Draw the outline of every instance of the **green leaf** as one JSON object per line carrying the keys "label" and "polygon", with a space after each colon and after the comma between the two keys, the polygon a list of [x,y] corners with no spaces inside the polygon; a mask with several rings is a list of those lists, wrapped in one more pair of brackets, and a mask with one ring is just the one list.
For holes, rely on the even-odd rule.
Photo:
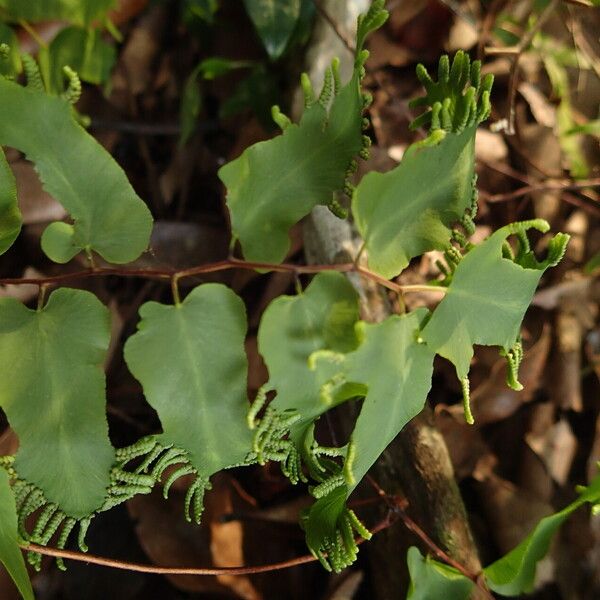
{"label": "green leaf", "polygon": [[258,333],[258,347],[269,372],[269,380],[266,386],[278,393],[271,405],[281,411],[291,409],[297,410],[306,424],[330,407],[320,400],[320,384],[314,373],[309,367],[309,358],[315,351],[328,349],[338,352],[347,352],[356,348],[359,341],[353,328],[359,317],[358,295],[346,277],[340,273],[331,271],[317,274],[304,292],[296,296],[280,296],[269,305],[262,317]]}
{"label": "green leaf", "polygon": [[424,344],[417,341],[421,325],[428,314],[427,309],[419,309],[407,315],[393,316],[378,324],[367,324],[360,322],[357,326],[363,340],[358,349],[345,355],[335,354],[329,351],[319,351],[312,355],[311,362],[325,383],[319,396],[334,398],[332,405],[356,395],[366,396],[345,453],[338,454],[344,458],[343,469],[330,461],[330,465],[317,455],[332,456],[331,450],[314,444],[312,448],[317,454],[312,470],[322,480],[311,492],[319,499],[311,508],[303,522],[308,546],[327,568],[332,567],[336,572],[355,561],[357,549],[350,531],[355,528],[364,537],[369,537],[357,518],[346,506],[346,500],[380,455],[406,424],[422,410],[431,385],[434,353]]}
{"label": "green leaf", "polygon": [[364,340],[359,348],[346,356],[345,380],[367,386],[368,390],[351,437],[354,458],[346,464],[346,474],[349,492],[353,490],[381,454],[407,423],[423,409],[431,384],[434,353],[423,343],[416,342],[423,321],[430,313],[422,308],[402,316],[392,316],[377,324],[360,323]]}
{"label": "green leaf", "polygon": [[202,96],[198,78],[201,77],[206,80],[211,80],[221,76],[225,75],[233,70],[248,67],[254,64],[250,61],[234,61],[226,58],[216,57],[213,57],[202,60],[187,78],[183,89],[180,110],[181,136],[180,143],[185,144],[189,139],[193,133],[202,107]]}
{"label": "green leaf", "polygon": [[[262,317],[258,333],[258,346],[269,372],[269,380],[259,391],[248,416],[249,425],[255,429],[253,448],[261,465],[268,460],[280,461],[284,473],[294,483],[303,478],[301,456],[308,462],[309,469],[319,467],[313,460],[310,448],[313,424],[318,417],[333,406],[334,398],[320,391],[328,376],[310,368],[309,359],[316,350],[343,352],[356,348],[358,341],[354,328],[359,316],[358,296],[345,276],[337,272],[324,272],[317,274],[304,292],[296,296],[281,296],[271,303]],[[259,422],[254,419],[265,403],[268,391],[276,391],[276,396]],[[341,402],[357,394],[357,390],[347,389],[348,394],[344,397],[340,393],[335,401]]]}
{"label": "green leaf", "polygon": [[280,57],[287,45],[289,39],[295,28],[301,12],[301,0],[244,0],[246,10],[252,21],[270,58],[274,60]]}
{"label": "green leaf", "polygon": [[115,0],[0,0],[0,7],[6,9],[9,20],[18,21],[23,20],[35,23],[41,21],[62,20],[82,26],[87,26],[93,21],[104,17],[110,8],[115,5]]}
{"label": "green leaf", "polygon": [[0,255],[8,250],[19,234],[21,229],[22,220],[17,201],[17,195],[16,182],[12,172],[6,160],[4,153],[0,147]]}
{"label": "green leaf", "polygon": [[318,204],[330,203],[334,191],[343,187],[350,161],[362,149],[361,116],[362,101],[360,97],[357,75],[336,97],[329,112],[319,103],[315,103],[306,110],[299,125],[290,124],[280,137],[251,146],[237,159],[219,169],[219,176],[227,188],[227,202],[231,215],[233,235],[240,240],[245,257],[252,261],[281,262],[289,249],[288,230]]}
{"label": "green leaf", "polygon": [[[98,252],[108,262],[125,263],[136,259],[147,246],[152,225],[152,219],[148,208],[135,193],[122,170],[111,157],[73,118],[71,107],[63,100],[0,78],[0,102],[4,115],[0,122],[0,144],[13,147],[25,153],[28,159],[34,162],[45,189],[67,209],[74,221],[70,236],[65,236],[66,230],[61,226],[51,225],[42,238],[42,247],[51,259],[57,262],[66,262],[81,250]],[[56,227],[61,227],[60,244],[56,243]]]}
{"label": "green leaf", "polygon": [[428,109],[411,124],[412,129],[430,122],[431,130],[429,137],[410,146],[406,152],[401,163],[393,170],[384,174],[373,172],[363,178],[353,196],[352,209],[358,229],[365,241],[370,268],[387,278],[396,277],[408,264],[410,259],[430,250],[445,250],[450,242],[452,224],[462,219],[469,208],[474,218],[476,203],[476,191],[474,187],[474,144],[477,125],[488,117],[491,109],[489,99],[493,76],[487,76],[482,80],[478,60],[471,64],[468,55],[459,50],[451,64],[447,55],[440,58],[437,82],[432,79],[422,64],[417,66],[417,76],[425,88],[426,95],[411,102],[412,107],[424,106]]}
{"label": "green leaf", "polygon": [[[510,350],[518,338],[521,322],[543,272],[550,266],[554,266],[562,258],[569,236],[559,233],[549,242],[547,260],[538,262],[529,248],[525,232],[532,227],[546,233],[550,227],[545,221],[536,220],[508,225],[498,230],[488,239],[468,252],[458,265],[446,294],[422,333],[422,337],[432,350],[454,363],[458,376],[462,380],[468,376],[474,344],[501,346],[505,351]],[[520,249],[515,260],[503,257],[503,247],[507,238],[512,235],[519,235]]]}
{"label": "green leaf", "polygon": [[257,64],[250,72],[238,85],[227,99],[222,104],[219,112],[220,118],[227,119],[247,109],[252,110],[259,120],[262,127],[267,131],[272,131],[275,127],[271,112],[271,107],[277,100],[279,96],[279,90],[273,73],[268,70],[264,64]]}
{"label": "green leaf", "polygon": [[6,471],[0,468],[0,560],[13,580],[24,600],[35,600],[31,584],[19,546],[19,539],[17,531],[17,519],[15,499],[9,484],[9,479]]}
{"label": "green leaf", "polygon": [[188,142],[195,130],[196,126],[202,107],[202,96],[199,84],[197,80],[197,73],[195,69],[186,80],[182,92],[179,117],[181,129],[180,140],[180,144],[183,145]]}
{"label": "green leaf", "polygon": [[600,252],[598,252],[588,260],[584,266],[583,271],[587,274],[591,274],[595,271],[600,268]]}
{"label": "green leaf", "polygon": [[[253,145],[238,158],[219,169],[219,176],[227,188],[227,203],[230,210],[233,234],[240,241],[244,255],[248,260],[276,262],[283,260],[289,248],[288,230],[318,204],[331,205],[334,191],[344,188],[354,156],[360,152],[365,142],[362,135],[362,113],[364,102],[360,89],[362,66],[366,57],[359,42],[353,78],[338,92],[337,62],[328,70],[323,90],[319,99],[315,100],[307,76],[303,78],[307,107],[299,124],[286,124],[283,134],[271,140]],[[358,30],[362,41],[371,29],[381,23],[374,17],[388,14],[381,9],[382,2],[375,2]],[[286,121],[275,108],[279,122]]]}
{"label": "green leaf", "polygon": [[51,79],[53,90],[60,93],[64,87],[64,80],[63,67],[68,66],[77,72],[82,81],[97,85],[105,83],[108,79],[116,58],[116,52],[113,46],[104,41],[100,32],[95,29],[85,29],[74,26],[63,29],[52,41],[49,47],[51,66]]}
{"label": "green leaf", "polygon": [[158,413],[164,431],[158,439],[164,446],[174,445],[187,451],[194,469],[205,478],[220,470],[240,464],[244,461],[251,448],[251,432],[246,428],[245,420],[248,404],[246,392],[247,362],[244,346],[246,327],[245,308],[240,298],[228,288],[219,284],[206,284],[195,288],[180,305],[166,305],[155,302],[145,303],[140,310],[141,320],[138,326],[138,332],[129,338],[125,346],[125,359],[132,373],[142,384],[148,402]]}
{"label": "green leaf", "polygon": [[581,125],[573,127],[566,132],[566,135],[579,134],[585,134],[600,137],[600,118],[595,120],[591,120]]}
{"label": "green leaf", "polygon": [[515,596],[533,591],[537,564],[548,552],[552,537],[565,520],[577,509],[586,503],[597,504],[600,500],[600,474],[592,482],[588,487],[584,488],[578,499],[559,512],[544,518],[538,523],[531,534],[509,553],[483,570],[489,587],[494,591],[505,596]]}
{"label": "green leaf", "polygon": [[413,546],[407,551],[407,561],[411,581],[407,597],[408,600],[432,600],[438,598],[446,600],[469,600],[474,583],[452,567],[436,561],[427,556],[423,557],[418,549]]}
{"label": "green leaf", "polygon": [[234,70],[250,67],[254,64],[252,61],[233,60],[221,57],[211,57],[201,61],[197,68],[197,74],[201,75],[204,80],[212,80],[218,77],[224,76]]}
{"label": "green leaf", "polygon": [[19,438],[20,446],[15,462],[15,468],[19,476],[42,490],[49,501],[57,504],[69,516],[78,518],[87,516],[102,505],[110,481],[109,474],[114,458],[114,450],[109,440],[105,408],[105,378],[102,366],[110,340],[110,318],[108,310],[91,292],[62,288],[52,293],[46,305],[40,310],[30,310],[13,298],[0,298],[0,403]]}
{"label": "green leaf", "polygon": [[213,24],[214,20],[214,16],[219,7],[219,0],[185,0],[185,7],[189,12],[210,24]]}
{"label": "green leaf", "polygon": [[370,172],[362,179],[355,191],[352,203],[352,210],[357,227],[366,244],[369,268],[387,278],[395,277],[407,266],[411,258],[433,249],[445,249],[450,241],[451,231],[450,226],[461,218],[473,200],[474,153],[475,125],[458,134],[432,134],[432,138],[426,143],[420,142],[409,147],[399,165],[391,171],[384,173]]}

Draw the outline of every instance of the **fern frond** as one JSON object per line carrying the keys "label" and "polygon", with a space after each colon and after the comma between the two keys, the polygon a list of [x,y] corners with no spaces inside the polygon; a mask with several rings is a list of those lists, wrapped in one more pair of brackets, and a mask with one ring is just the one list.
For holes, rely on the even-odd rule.
{"label": "fern frond", "polygon": [[481,62],[475,61],[471,64],[468,54],[460,50],[455,55],[451,65],[447,55],[440,57],[437,81],[433,79],[422,64],[417,65],[416,74],[426,92],[425,96],[414,99],[409,104],[410,108],[429,107],[426,111],[417,117],[410,125],[412,130],[429,123],[431,132],[440,129],[459,134],[466,128],[486,120],[491,112],[490,95],[494,77],[490,74],[481,79]]}
{"label": "fern frond", "polygon": [[[258,463],[262,465],[269,461],[279,462],[283,474],[294,484],[307,481],[303,473],[301,457],[294,443],[289,438],[291,427],[301,419],[301,415],[295,411],[288,410],[280,411],[268,406],[262,419],[257,422],[252,416],[252,421],[256,426],[252,444],[253,455]],[[254,403],[250,410],[249,417],[258,412]],[[263,402],[260,390],[256,401]]]}
{"label": "fern frond", "polygon": [[76,104],[81,97],[82,89],[81,81],[77,73],[68,66],[63,66],[63,72],[67,80],[67,88],[61,95],[62,98],[72,105]]}
{"label": "fern frond", "polygon": [[460,380],[463,398],[463,405],[465,420],[468,424],[474,424],[474,418],[471,410],[470,403],[470,382],[468,377],[465,377]]}
{"label": "fern frond", "polygon": [[517,391],[523,390],[523,385],[519,382],[518,377],[519,368],[523,358],[523,348],[520,336],[519,337],[511,348],[507,350],[502,349],[499,354],[507,359],[507,371],[506,382],[509,387]]}
{"label": "fern frond", "polygon": [[37,91],[44,92],[45,88],[38,64],[32,56],[24,52],[21,56],[22,63],[26,78],[26,87]]}
{"label": "fern frond", "polygon": [[312,553],[320,562],[327,571],[339,572],[351,565],[356,559],[358,552],[358,546],[355,533],[368,541],[372,536],[353,511],[344,506],[331,531],[325,533],[321,531],[314,531],[315,526],[310,519],[310,511],[302,516],[302,524],[305,528],[307,533],[307,542]]}

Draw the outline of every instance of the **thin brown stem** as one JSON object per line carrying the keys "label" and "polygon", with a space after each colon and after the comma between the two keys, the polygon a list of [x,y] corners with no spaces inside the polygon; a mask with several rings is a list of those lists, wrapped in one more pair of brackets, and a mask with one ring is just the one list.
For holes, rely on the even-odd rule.
{"label": "thin brown stem", "polygon": [[571,181],[558,182],[536,183],[524,186],[510,192],[489,195],[485,200],[492,203],[506,201],[519,198],[533,192],[550,191],[569,191],[580,190],[593,187],[600,187],[600,177],[595,179],[585,180],[575,182]]}
{"label": "thin brown stem", "polygon": [[155,279],[176,282],[182,279],[200,275],[235,269],[272,271],[273,272],[290,272],[296,274],[314,274],[325,271],[335,271],[344,273],[355,272],[397,293],[405,293],[429,291],[445,293],[445,288],[437,286],[421,285],[401,285],[391,281],[363,267],[350,263],[314,265],[299,265],[288,263],[275,264],[263,262],[247,261],[234,258],[230,258],[225,260],[201,265],[182,270],[164,269],[134,269],[111,267],[100,267],[52,276],[33,278],[0,278],[0,285],[22,285],[26,284],[43,285],[53,285],[85,278],[104,276],[112,276]]}
{"label": "thin brown stem", "polygon": [[428,535],[406,512],[402,506],[398,506],[394,512],[398,515],[407,529],[414,533],[432,553],[439,559],[454,568],[464,576],[472,581],[481,591],[484,596],[490,600],[494,600],[494,596],[490,592],[486,586],[479,573],[475,574],[466,569],[463,565],[456,561],[433,541]]}
{"label": "thin brown stem", "polygon": [[450,566],[475,583],[480,589],[485,597],[493,600],[493,597],[483,581],[481,577],[481,573],[474,573],[462,565],[436,544],[426,532],[407,514],[406,509],[408,505],[406,498],[399,496],[393,496],[387,493],[371,476],[367,475],[366,479],[376,492],[381,499],[386,502],[392,514],[397,515],[406,527],[420,539],[433,555]]}
{"label": "thin brown stem", "polygon": [[[306,555],[293,559],[280,562],[257,566],[222,568],[196,568],[164,567],[123,561],[85,553],[51,548],[34,544],[25,544],[21,546],[23,550],[40,553],[39,554],[123,570],[144,573],[170,575],[213,576],[230,575],[250,575],[275,571],[313,562],[318,559],[311,555]],[[371,533],[375,534],[393,525],[396,520],[392,515],[385,518],[371,529]],[[364,543],[364,539],[357,539],[358,544]]]}

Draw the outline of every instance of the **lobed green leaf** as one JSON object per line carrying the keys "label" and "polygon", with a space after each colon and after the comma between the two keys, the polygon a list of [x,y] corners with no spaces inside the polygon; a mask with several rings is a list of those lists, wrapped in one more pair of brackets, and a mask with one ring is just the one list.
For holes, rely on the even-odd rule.
{"label": "lobed green leaf", "polygon": [[309,358],[315,351],[328,349],[337,352],[347,352],[357,348],[359,342],[354,327],[359,317],[358,295],[344,274],[331,271],[317,274],[303,293],[295,296],[280,296],[271,303],[262,317],[258,334],[258,347],[269,372],[269,380],[266,387],[275,390],[278,394],[270,405],[282,411],[289,409],[298,410],[304,423],[311,421],[330,406],[321,401],[320,384],[309,364]]}
{"label": "lobed green leaf", "polygon": [[421,327],[429,312],[422,308],[401,316],[392,316],[377,324],[360,324],[364,340],[359,348],[346,356],[345,379],[366,386],[368,390],[350,440],[355,457],[346,469],[350,493],[362,479],[381,454],[407,423],[423,409],[431,384],[434,353],[423,343],[418,343],[417,338]]}
{"label": "lobed green leaf", "polygon": [[[559,234],[550,242],[547,259],[541,263],[536,260],[526,241],[526,231],[532,227],[546,232],[550,227],[545,221],[537,220],[508,225],[498,230],[489,238],[466,254],[457,267],[446,295],[423,330],[422,337],[432,350],[454,363],[458,376],[461,380],[467,377],[475,344],[499,346],[508,352],[518,339],[522,319],[544,271],[558,262],[564,253],[568,238],[566,234]],[[508,237],[515,234],[519,235],[520,244],[518,256],[514,259],[504,257],[503,248]]]}
{"label": "lobed green leaf", "polygon": [[108,310],[91,292],[62,288],[52,293],[44,307],[36,311],[29,309],[13,298],[0,298],[0,405],[18,436],[20,444],[14,467],[19,476],[42,490],[49,502],[57,504],[66,515],[76,518],[86,517],[102,505],[110,482],[110,471],[114,458],[114,450],[108,438],[108,427],[105,412],[105,378],[102,366],[108,347],[110,335],[110,318]]}
{"label": "lobed green leaf", "polygon": [[[334,192],[344,188],[353,159],[363,149],[365,142],[362,133],[364,100],[359,87],[366,55],[361,48],[367,33],[375,27],[379,26],[387,13],[381,9],[383,3],[378,0],[372,7],[359,30],[359,40],[354,72],[350,82],[338,91],[337,62],[328,70],[320,97],[316,100],[306,75],[303,79],[307,107],[298,125],[286,120],[283,134],[271,140],[253,145],[238,158],[219,169],[219,176],[227,188],[227,203],[231,216],[233,236],[240,241],[244,255],[249,260],[256,261],[281,262],[289,249],[288,230],[318,204],[331,205]],[[378,21],[372,15],[379,15]]]}
{"label": "lobed green leaf", "polygon": [[0,103],[3,109],[3,117],[0,121],[0,144],[10,146],[24,152],[29,160],[34,162],[45,189],[65,207],[73,219],[73,224],[53,223],[46,229],[42,238],[42,248],[53,261],[65,263],[81,251],[95,251],[109,262],[118,263],[130,262],[139,256],[147,246],[152,225],[152,218],[147,207],[136,194],[129,183],[125,174],[112,158],[74,119],[69,104],[60,98],[50,96],[43,92],[0,78]]}
{"label": "lobed green leaf", "polygon": [[[317,371],[327,372],[336,383],[336,392],[341,394],[339,400],[348,399],[347,387],[356,393],[361,389],[364,400],[347,448],[343,455],[344,463],[342,468],[331,467],[321,474],[324,480],[312,493],[322,490],[328,492],[313,505],[303,523],[308,546],[324,565],[339,570],[354,561],[356,550],[348,531],[348,510],[346,500],[380,455],[406,424],[422,410],[431,385],[434,353],[424,344],[417,341],[420,328],[428,313],[427,309],[419,309],[407,315],[393,316],[378,324],[367,324],[360,322],[357,326],[363,339],[358,349],[343,356],[335,356],[331,353],[317,352],[311,359]],[[324,556],[336,552],[338,564]]]}
{"label": "lobed green leaf", "polygon": [[181,304],[171,305],[149,302],[141,306],[138,332],[129,338],[124,349],[126,362],[134,376],[141,382],[148,402],[157,411],[164,432],[157,438],[165,447],[174,446],[184,449],[190,457],[190,462],[199,475],[206,478],[218,471],[243,463],[251,448],[251,433],[246,426],[245,417],[248,407],[246,390],[247,362],[244,346],[247,325],[244,306],[240,298],[228,288],[219,284],[205,284],[195,288]]}
{"label": "lobed green leaf", "polygon": [[472,203],[474,191],[474,144],[476,127],[472,126],[458,134],[438,132],[423,142],[418,142],[409,147],[399,165],[387,173],[370,172],[363,178],[353,194],[352,212],[368,253],[369,268],[387,278],[395,277],[407,266],[411,258],[433,249],[444,250],[451,240],[451,225],[460,219]]}

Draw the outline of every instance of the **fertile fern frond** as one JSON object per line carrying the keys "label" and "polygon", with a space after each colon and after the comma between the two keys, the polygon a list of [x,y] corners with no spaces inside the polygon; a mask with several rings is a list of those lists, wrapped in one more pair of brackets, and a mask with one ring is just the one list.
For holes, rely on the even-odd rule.
{"label": "fertile fern frond", "polygon": [[421,63],[417,67],[417,77],[426,90],[425,96],[412,100],[408,106],[413,108],[426,106],[427,110],[413,121],[410,126],[412,130],[430,123],[430,131],[441,130],[449,132],[459,133],[466,128],[486,120],[491,112],[490,95],[494,77],[490,73],[481,79],[481,61],[475,61],[471,64],[468,54],[460,50],[455,55],[451,65],[447,54],[440,58],[438,69],[438,78],[435,82]]}

